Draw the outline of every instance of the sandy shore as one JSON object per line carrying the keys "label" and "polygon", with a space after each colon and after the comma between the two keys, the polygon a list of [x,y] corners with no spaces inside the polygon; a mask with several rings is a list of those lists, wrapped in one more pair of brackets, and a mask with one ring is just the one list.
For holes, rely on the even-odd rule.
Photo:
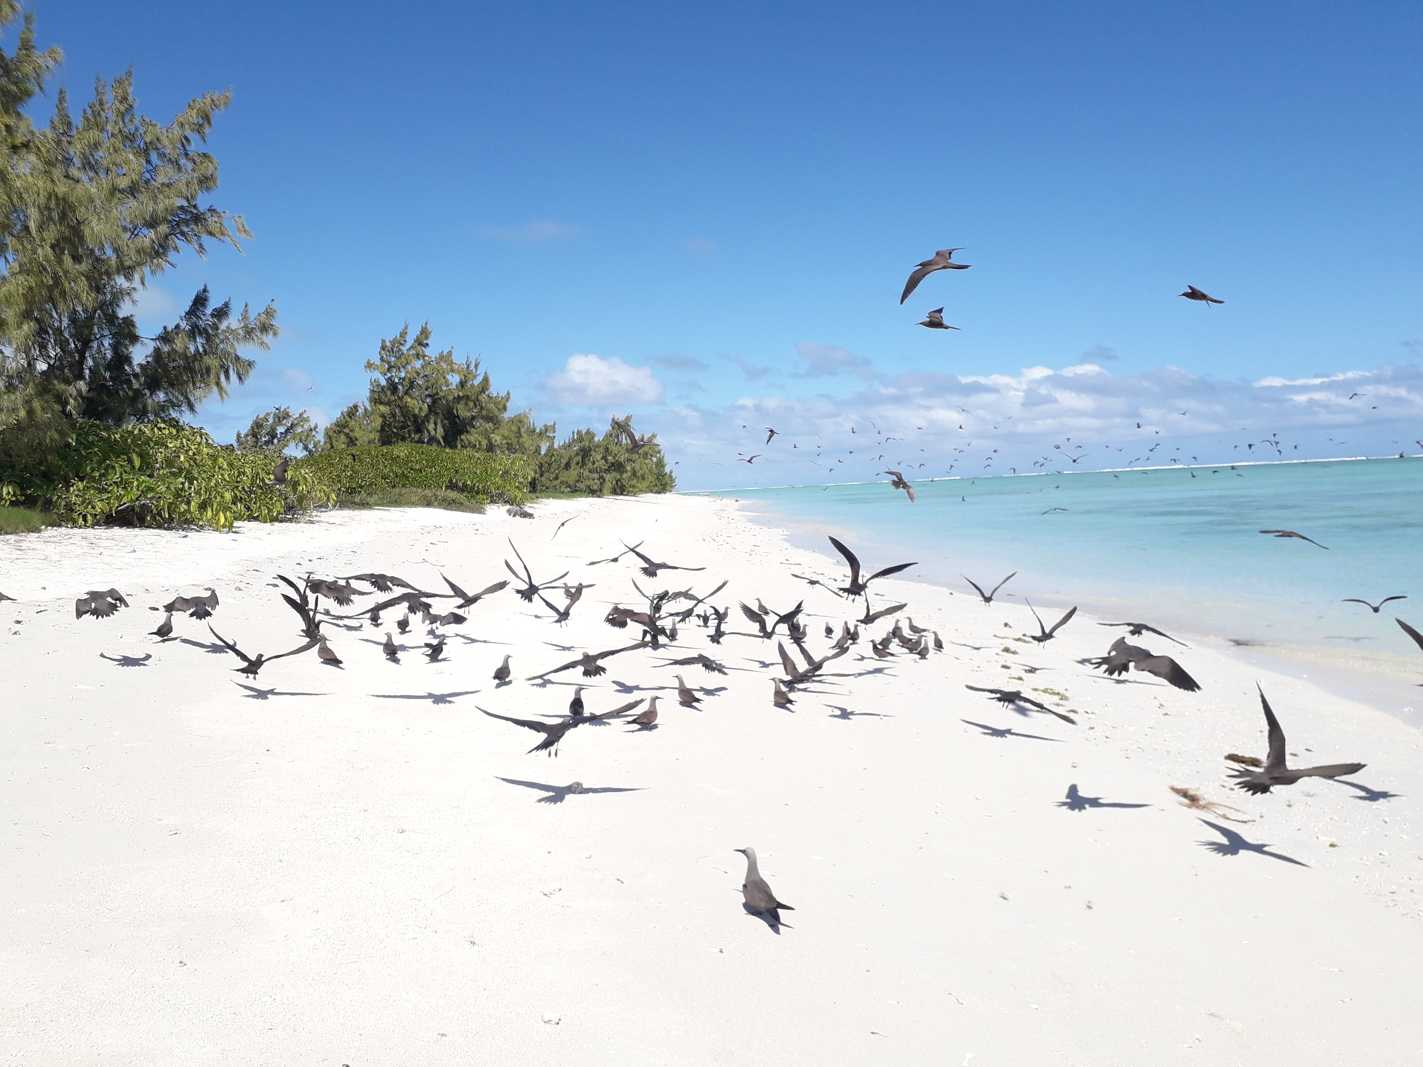
{"label": "sandy shore", "polygon": [[[585,567],[639,537],[656,558],[708,567],[705,573],[662,575],[662,587],[730,585],[715,603],[806,601],[814,649],[847,606],[789,573],[839,576],[841,568],[712,498],[671,498],[540,504],[535,521],[423,511],[337,513],[301,525],[242,527],[237,534],[51,531],[0,542],[0,667],[4,683],[0,772],[0,1057],[8,1064],[812,1063],[1061,1064],[1410,1063],[1423,1057],[1415,962],[1423,948],[1423,860],[1416,798],[1423,797],[1423,735],[1381,712],[1209,649],[1176,650],[1204,691],[1187,695],[1143,675],[1120,685],[1073,662],[1103,652],[1112,635],[1080,616],[1044,647],[1019,640],[1032,618],[1018,601],[992,606],[930,586],[888,580],[882,589],[950,643],[941,655],[876,662],[863,642],[783,712],[769,704],[771,644],[730,636],[718,651],[695,624],[683,628],[678,655],[709,651],[733,669],[726,677],[685,669],[689,684],[724,688],[695,711],[677,707],[672,671],[650,650],[614,659],[586,695],[591,712],[660,690],[661,729],[579,728],[554,759],[524,753],[537,737],[475,710],[532,717],[565,709],[575,675],[495,690],[489,675],[508,651],[519,680],[572,657],[631,639],[601,621],[610,603],[637,604],[629,563]],[[295,620],[270,586],[274,573],[389,571],[435,589],[441,569],[471,590],[501,578],[510,534],[537,573],[596,582],[562,630],[506,591],[474,607],[442,663],[381,658],[382,630],[332,631],[343,672],[304,656],[271,664],[254,684],[232,672],[233,658],[145,635],[161,618],[147,607],[212,583],[223,597],[214,625],[245,648],[290,648]],[[1366,760],[1355,787],[1315,780],[1256,799],[1226,788],[1223,752],[1265,752],[1255,681],[1269,693],[1298,763]],[[779,936],[741,909],[742,846],[754,845],[776,894],[796,906]],[[1247,812],[1235,846],[1177,801],[1167,786],[1188,786]],[[1023,687],[1079,720],[1019,716],[966,691],[964,683]],[[73,619],[74,596],[114,584],[134,605],[109,620]],[[629,789],[540,803],[550,793],[500,780]],[[1108,806],[1061,807],[1070,785]],[[204,625],[182,617],[178,636],[209,643]],[[963,719],[1045,738],[991,736]]]}

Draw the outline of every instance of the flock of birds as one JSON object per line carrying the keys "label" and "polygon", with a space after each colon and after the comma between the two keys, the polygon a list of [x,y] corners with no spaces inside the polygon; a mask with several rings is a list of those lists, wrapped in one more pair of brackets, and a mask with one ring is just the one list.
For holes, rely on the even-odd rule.
{"label": "flock of birds", "polygon": [[[873,605],[877,583],[916,565],[905,561],[868,572],[852,548],[833,535],[829,541],[847,569],[840,578],[793,573],[793,577],[827,597],[821,649],[816,651],[804,599],[782,610],[759,600],[717,603],[729,584],[725,579],[705,592],[669,587],[665,575],[700,573],[707,568],[656,559],[642,540],[585,565],[590,569],[630,559],[636,570],[627,593],[611,602],[602,622],[637,636],[610,649],[582,651],[574,658],[527,674],[522,681],[543,688],[556,676],[577,670],[582,679],[600,678],[612,658],[641,652],[658,657],[653,666],[723,677],[731,668],[717,657],[729,642],[775,646],[776,659],[748,658],[768,671],[767,700],[773,708],[792,710],[801,692],[821,681],[852,676],[828,672],[825,668],[854,651],[878,674],[890,668],[883,660],[922,661],[944,651],[945,643],[934,629],[915,624],[904,601]],[[592,583],[569,580],[569,571],[539,579],[510,538],[513,560],[503,560],[508,575],[472,592],[441,573],[444,589],[425,589],[398,575],[370,572],[328,577],[275,575],[275,583],[298,637],[292,647],[273,652],[245,649],[212,625],[221,603],[217,591],[177,596],[155,608],[163,618],[149,634],[162,644],[175,640],[176,619],[203,621],[215,644],[202,645],[209,651],[229,654],[241,662],[233,671],[253,680],[277,661],[313,654],[321,666],[339,671],[344,663],[334,632],[384,631],[381,654],[395,665],[414,647],[433,663],[446,655],[449,635],[469,621],[471,609],[509,589],[555,627],[566,624]],[[637,734],[659,729],[659,694],[591,711],[579,684],[564,711],[540,717],[521,717],[478,708],[485,716],[538,735],[528,753],[554,755],[576,729],[620,722]],[[1364,768],[1358,761],[1297,768],[1289,764],[1283,730],[1263,690],[1259,693],[1268,747],[1264,758],[1226,754],[1236,786],[1256,796],[1310,777],[1342,778]],[[1100,626],[1126,630],[1100,655],[1077,662],[1119,680],[1132,671],[1150,674],[1189,694],[1201,686],[1177,659],[1128,641],[1150,635],[1186,649],[1185,643],[1143,621],[1102,622]],[[779,932],[782,911],[793,909],[777,898],[760,872],[755,850],[740,848],[748,866],[742,888],[745,909]],[[1075,726],[1073,715],[1017,689],[970,685],[965,688],[1024,715],[1041,714]],[[107,619],[130,605],[122,591],[89,590],[75,600],[75,618]],[[1021,634],[1024,640],[1047,646],[1076,616],[1075,606],[1047,625],[1028,601],[1037,628]],[[693,710],[725,690],[688,685],[682,673],[674,673],[677,704]],[[1225,812],[1240,810],[1207,800],[1194,790],[1171,787],[1186,805],[1237,822]],[[579,781],[559,788],[510,778],[506,782],[545,789],[548,803],[588,791]],[[516,684],[512,653],[490,674],[496,692]],[[983,605],[992,606],[1015,572],[988,589],[965,577]],[[965,719],[965,723],[994,736],[1032,736]],[[1423,634],[1400,618],[1397,623],[1423,651]],[[1375,603],[1350,597],[1376,614],[1399,595]],[[424,629],[417,646],[401,642],[416,626]],[[1069,796],[1063,805],[1085,804],[1093,798]],[[696,632],[704,634],[705,647],[694,648]],[[148,658],[125,657],[118,662],[141,663]],[[626,695],[640,688],[617,683]],[[1277,536],[1296,536],[1290,531],[1267,531]]]}
{"label": "flock of birds", "polygon": [[[751,466],[770,455],[766,450],[778,436],[790,444],[789,458],[799,459],[815,479],[823,472],[843,481],[858,476],[861,469],[869,477],[890,476],[890,484],[914,501],[914,489],[905,473],[931,481],[952,477],[965,479],[1005,472],[998,447],[968,438],[954,447],[946,469],[938,470],[926,445],[916,445],[917,451],[906,454],[911,442],[897,434],[883,432],[872,417],[848,424],[848,435],[831,441],[822,433],[797,438],[768,425],[759,451],[738,450],[736,459]],[[1137,443],[1104,443],[1090,445],[1066,435],[1032,461],[1032,473],[1060,474],[1079,469],[1084,457],[1095,456],[1097,468],[1113,472],[1117,476],[1130,470],[1143,475],[1162,468],[1181,467],[1195,479],[1202,460],[1178,444],[1163,452],[1162,430],[1180,426],[1191,411],[1160,412],[1154,422],[1144,414],[1134,420],[1134,434],[1147,439]],[[1257,440],[1247,427],[1240,427],[1241,439],[1231,443],[1241,462],[1265,457],[1281,461],[1298,454],[1301,445],[1283,440],[1277,431]],[[938,272],[967,270],[973,265],[953,260],[960,247],[941,249],[914,266],[901,292],[901,306],[927,277]],[[998,431],[1014,420],[1012,415],[985,417],[960,406],[956,430],[963,433]],[[1208,307],[1226,302],[1190,283],[1178,296]],[[929,310],[917,325],[932,330],[959,330],[945,321],[943,306]],[[1203,466],[1213,475],[1228,473],[1243,477],[1237,462]],[[1345,402],[1368,401],[1368,393],[1354,390]],[[1393,441],[1398,456],[1404,459],[1407,441]],[[1349,443],[1330,434],[1328,442],[1339,449]],[[1005,473],[1019,474],[1018,467],[1009,465]],[[935,429],[953,429],[940,420]],[[1423,439],[1412,443],[1423,452]],[[914,425],[914,431],[925,431],[926,425]],[[751,431],[753,427],[742,423],[741,430]]]}

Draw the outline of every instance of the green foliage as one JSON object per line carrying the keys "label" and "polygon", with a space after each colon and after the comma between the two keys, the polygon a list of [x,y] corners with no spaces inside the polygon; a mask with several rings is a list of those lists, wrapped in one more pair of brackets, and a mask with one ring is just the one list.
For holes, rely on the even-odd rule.
{"label": "green foliage", "polygon": [[371,492],[364,492],[342,497],[339,502],[342,507],[355,508],[377,507],[390,508],[435,508],[445,510],[478,513],[484,513],[485,505],[471,497],[452,490],[399,487]]}
{"label": "green foliage", "polygon": [[410,444],[325,450],[291,465],[291,472],[310,471],[340,499],[357,499],[388,490],[401,489],[446,490],[456,492],[476,502],[519,503],[526,499],[534,465],[528,457],[505,454],[494,454]]}
{"label": "green foliage", "polygon": [[271,453],[241,453],[217,446],[204,431],[168,419],[112,428],[90,420],[76,424],[72,436],[45,467],[28,469],[16,486],[19,498],[48,506],[60,523],[85,527],[103,523],[163,527],[194,525],[226,529],[239,520],[272,521],[292,512],[334,502],[334,496],[313,471],[292,471],[281,487],[273,479],[277,457]]}
{"label": "green foliage", "polygon": [[539,458],[534,485],[534,492],[547,494],[622,495],[670,491],[675,488],[675,479],[668,469],[660,445],[652,434],[642,446],[634,450],[626,440],[630,417],[612,420],[602,437],[587,429],[576,430],[570,437],[545,451]]}
{"label": "green foliage", "polygon": [[278,406],[268,412],[255,416],[247,430],[236,434],[235,447],[239,452],[268,451],[283,452],[292,447],[299,447],[304,455],[310,455],[317,450],[319,440],[317,428],[305,410],[295,414],[286,406]]}
{"label": "green foliage", "polygon": [[452,348],[433,354],[430,349],[431,328],[426,322],[411,339],[407,324],[395,337],[382,340],[376,359],[366,362],[366,370],[377,376],[370,381],[366,404],[349,407],[327,430],[328,447],[352,447],[363,444],[418,444],[498,453],[533,454],[552,441],[552,427],[536,427],[526,413],[508,416],[510,393],[494,393],[488,373],[482,372],[478,359],[456,360]]}
{"label": "green foliage", "polygon": [[[277,331],[275,307],[234,313],[229,301],[214,306],[207,288],[199,289],[178,322],[143,338],[130,308],[139,288],[170,267],[182,250],[204,251],[208,242],[237,243],[249,235],[241,219],[199,201],[219,184],[217,161],[200,147],[229,95],[211,92],[189,102],[169,124],[157,123],[138,112],[131,72],[109,84],[100,81],[77,123],[61,90],[49,125],[37,129],[22,109],[42,87],[60,54],[35,50],[32,20],[27,17],[14,54],[0,53],[0,284],[0,387],[56,408],[67,419],[95,419],[109,424],[194,411],[203,399],[245,379],[254,365],[240,350],[265,346]],[[0,0],[0,30],[15,19],[20,8],[14,0]]]}
{"label": "green foliage", "polygon": [[[35,532],[53,523],[52,517],[36,510],[14,506],[0,506],[0,535]],[[4,487],[0,487],[1,493]]]}

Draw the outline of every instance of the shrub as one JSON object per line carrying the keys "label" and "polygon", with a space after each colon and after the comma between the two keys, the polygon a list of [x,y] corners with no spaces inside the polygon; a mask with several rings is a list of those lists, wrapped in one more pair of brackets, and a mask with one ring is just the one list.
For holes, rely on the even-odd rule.
{"label": "shrub", "polygon": [[615,422],[602,437],[587,429],[577,430],[567,439],[548,449],[539,457],[534,489],[539,494],[577,495],[629,495],[672,491],[676,480],[668,469],[660,445],[653,439],[634,452],[618,431]]}
{"label": "shrub", "polygon": [[87,421],[76,424],[70,440],[55,455],[49,466],[19,483],[20,493],[31,501],[47,505],[60,523],[85,527],[105,523],[159,527],[197,525],[227,530],[238,520],[272,521],[286,514],[333,502],[334,496],[315,472],[291,471],[282,487],[272,481],[278,456],[271,453],[243,453],[217,446],[204,431],[175,421],[161,420],[113,427]]}
{"label": "shrub", "polygon": [[311,471],[341,499],[364,498],[389,489],[451,490],[479,503],[520,503],[526,500],[533,475],[533,460],[523,455],[488,453],[410,444],[398,444],[326,450],[293,463],[290,471]]}

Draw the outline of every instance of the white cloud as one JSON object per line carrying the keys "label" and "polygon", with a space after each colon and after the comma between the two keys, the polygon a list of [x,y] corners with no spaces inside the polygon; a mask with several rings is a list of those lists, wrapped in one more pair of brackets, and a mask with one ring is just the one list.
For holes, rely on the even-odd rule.
{"label": "white cloud", "polygon": [[579,232],[578,227],[549,219],[537,219],[521,224],[485,227],[480,231],[485,238],[516,243],[536,243],[571,238]]}
{"label": "white cloud", "polygon": [[815,342],[798,342],[795,347],[801,363],[800,376],[820,376],[847,373],[868,379],[874,377],[875,373],[871,361],[841,346]]}
{"label": "white cloud", "polygon": [[563,369],[549,378],[545,384],[556,400],[563,404],[579,406],[602,406],[614,404],[651,404],[662,400],[663,388],[649,368],[632,365],[618,358],[607,358],[594,354],[573,354],[567,360]]}

